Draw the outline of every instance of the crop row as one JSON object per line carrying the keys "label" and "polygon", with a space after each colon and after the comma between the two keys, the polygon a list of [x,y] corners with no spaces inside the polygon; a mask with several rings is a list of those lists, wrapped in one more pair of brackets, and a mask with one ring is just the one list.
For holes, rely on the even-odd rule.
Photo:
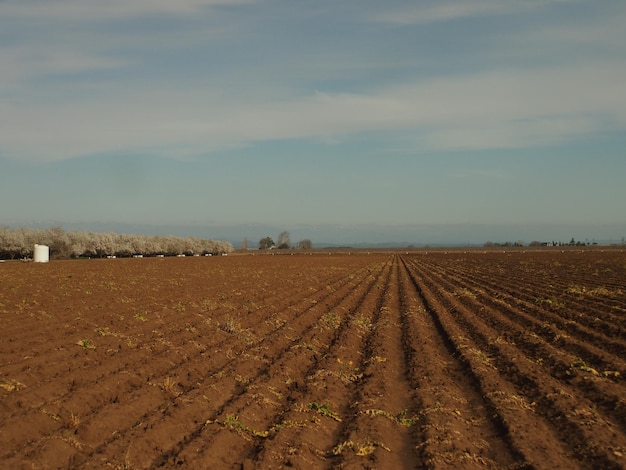
{"label": "crop row", "polygon": [[420,252],[411,254],[284,256],[233,256],[210,261],[166,259],[52,263],[48,266],[10,265],[11,288],[2,291],[0,310],[6,327],[1,352],[0,462],[9,467],[26,463],[78,468],[86,465],[113,468],[201,467],[216,466],[323,468],[340,467],[415,468],[622,468],[626,451],[625,350],[622,319],[624,259],[615,254],[584,260],[599,269],[596,276],[578,268],[581,260],[564,255]]}

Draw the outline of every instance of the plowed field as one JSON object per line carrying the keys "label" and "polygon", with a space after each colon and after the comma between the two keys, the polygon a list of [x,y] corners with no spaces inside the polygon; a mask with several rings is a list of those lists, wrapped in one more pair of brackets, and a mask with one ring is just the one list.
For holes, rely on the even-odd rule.
{"label": "plowed field", "polygon": [[204,258],[170,258],[64,261],[39,264],[0,263],[0,468],[334,468],[625,468],[626,459],[626,254],[621,251],[562,251],[557,249],[521,252],[443,251],[403,253],[342,253],[303,255],[250,255]]}

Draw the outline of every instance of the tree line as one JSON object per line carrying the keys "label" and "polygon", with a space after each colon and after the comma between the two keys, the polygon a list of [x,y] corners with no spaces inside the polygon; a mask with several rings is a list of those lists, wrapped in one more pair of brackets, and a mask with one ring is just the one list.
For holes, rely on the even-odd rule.
{"label": "tree line", "polygon": [[[576,241],[573,236],[569,242],[556,241],[546,242],[539,241],[535,240],[528,243],[528,247],[551,246],[557,246],[561,247],[568,246],[582,246],[595,245],[598,243],[588,241],[584,242],[580,241]],[[522,247],[526,246],[523,241],[511,242],[510,241],[504,242],[493,242],[489,241],[484,244],[485,247]],[[622,244],[624,244],[624,240],[622,236]]]}
{"label": "tree line", "polygon": [[298,241],[296,245],[292,245],[289,232],[288,231],[284,231],[279,234],[276,244],[271,237],[267,236],[260,240],[258,246],[260,250],[275,249],[273,248],[282,249],[298,249],[309,250],[313,247],[312,243],[310,239],[306,239]]}
{"label": "tree line", "polygon": [[100,233],[77,231],[66,231],[58,227],[43,229],[35,229],[25,228],[13,229],[6,227],[0,227],[0,259],[13,259],[29,257],[33,255],[35,244],[46,245],[50,247],[50,257],[55,258],[102,257],[112,256],[123,257],[129,257],[137,255],[148,256],[162,255],[167,256],[185,255],[222,254],[234,251],[232,244],[228,242],[190,237],[158,236],[106,233]]}

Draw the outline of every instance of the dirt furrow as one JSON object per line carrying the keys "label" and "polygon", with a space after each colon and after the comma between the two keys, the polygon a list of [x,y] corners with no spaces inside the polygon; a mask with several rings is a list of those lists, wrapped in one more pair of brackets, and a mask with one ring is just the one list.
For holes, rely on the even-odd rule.
{"label": "dirt furrow", "polygon": [[437,313],[433,311],[423,295],[420,280],[411,270],[410,265],[403,259],[399,286],[401,293],[402,316],[401,321],[409,376],[415,390],[416,400],[420,402],[419,427],[423,440],[418,447],[429,467],[438,468],[506,467],[523,466],[524,458],[511,446],[501,422],[494,420],[489,404],[484,400],[480,386],[464,361],[458,357],[458,352],[440,322]]}
{"label": "dirt furrow", "polygon": [[574,281],[570,275],[564,276],[546,267],[527,267],[532,260],[522,259],[518,261],[520,269],[496,270],[491,266],[489,261],[482,259],[480,264],[476,263],[480,255],[475,255],[461,264],[444,263],[448,274],[454,273],[469,281],[488,286],[498,293],[528,304],[540,306],[546,310],[561,315],[566,322],[573,320],[595,331],[600,329],[610,336],[623,337],[626,330],[626,324],[622,315],[615,315],[616,311],[626,311],[626,284],[622,278],[621,283],[599,282],[592,282],[588,280]]}
{"label": "dirt furrow", "polygon": [[[533,429],[541,425],[536,418],[543,418],[547,433],[554,438],[552,447],[562,449],[560,458],[567,456],[577,462],[589,461],[606,468],[615,468],[620,457],[600,444],[610,434],[618,438],[615,444],[619,454],[623,447],[623,436],[615,436],[613,427],[601,418],[588,419],[581,413],[585,408],[585,401],[573,389],[566,389],[538,367],[531,361],[519,360],[525,356],[513,344],[499,340],[500,332],[494,331],[453,297],[434,293],[442,281],[436,278],[430,279],[424,272],[420,271],[425,293],[430,301],[440,303],[439,316],[449,329],[457,331],[451,337],[457,344],[457,348],[477,372],[482,372],[482,382],[498,382],[499,388],[485,394],[493,397],[504,392],[505,402],[500,399],[499,413],[505,411],[506,401],[521,397],[520,407],[537,414],[533,416],[528,413],[527,420],[534,418]],[[513,438],[519,437],[520,432],[510,433]],[[538,441],[533,447],[541,449]],[[527,456],[532,463],[537,461]],[[582,408],[575,408],[576,404]]]}
{"label": "dirt furrow", "polygon": [[[595,344],[602,348],[603,342],[597,331],[607,337],[615,339],[615,344],[612,349],[621,350],[620,355],[623,351],[625,342],[618,340],[626,335],[626,325],[622,315],[616,315],[615,312],[626,310],[620,309],[616,299],[610,300],[598,298],[597,292],[612,296],[619,295],[607,290],[604,286],[588,290],[584,287],[570,285],[566,286],[558,286],[542,284],[533,285],[531,275],[519,276],[513,279],[509,276],[493,276],[487,281],[482,281],[476,277],[466,275],[462,276],[484,286],[499,297],[511,300],[520,305],[527,306],[532,310],[541,310],[542,314],[554,318],[554,322],[569,333],[584,338],[596,339]],[[526,295],[522,290],[522,285],[530,289]]]}
{"label": "dirt furrow", "polygon": [[416,250],[410,253],[372,252],[298,254],[282,251],[200,259],[53,261],[45,265],[6,262],[0,268],[0,462],[1,468],[285,468],[624,468],[626,464],[626,339],[626,254],[618,250]]}
{"label": "dirt furrow", "polygon": [[417,444],[413,438],[412,426],[416,424],[416,408],[413,401],[412,388],[406,376],[406,366],[402,342],[402,334],[400,322],[400,305],[398,284],[399,258],[396,254],[392,258],[392,270],[377,301],[371,322],[367,327],[364,344],[358,370],[362,371],[363,376],[358,386],[353,389],[349,400],[351,405],[347,418],[343,421],[333,450],[334,458],[333,465],[340,468],[351,467],[415,468],[424,464],[416,451]]}
{"label": "dirt furrow", "polygon": [[[498,373],[487,361],[479,346],[471,342],[463,326],[458,325],[451,312],[439,299],[424,279],[424,273],[413,263],[410,270],[416,288],[437,328],[465,366],[467,373],[471,375],[478,386],[489,410],[499,424],[506,432],[507,438],[516,452],[523,456],[524,461],[529,465],[541,467],[541,462],[565,462],[569,469],[577,467],[576,461],[570,458],[566,449],[549,425],[542,419],[537,417],[531,407],[519,394],[515,387]],[[532,429],[533,433],[526,430]]]}
{"label": "dirt furrow", "polygon": [[[541,306],[542,302],[530,302],[521,298],[520,294],[509,294],[502,292],[505,287],[511,292],[518,292],[517,283],[512,283],[510,279],[503,279],[497,278],[488,282],[481,282],[469,275],[452,274],[444,267],[440,266],[434,267],[430,265],[430,272],[437,272],[449,280],[455,280],[458,286],[450,292],[459,297],[471,300],[475,298],[479,301],[513,317],[519,322],[525,322],[525,327],[549,342],[558,341],[561,349],[570,350],[572,354],[579,356],[599,370],[617,370],[621,373],[625,372],[622,357],[626,357],[626,343],[620,335],[614,336],[598,332],[601,325],[596,325],[596,329],[592,329],[578,322],[587,315],[569,313],[569,318],[563,318],[558,312],[547,310]],[[623,364],[615,368],[609,364]]]}
{"label": "dirt furrow", "polygon": [[[575,340],[562,333],[555,332],[552,326],[546,322],[537,325],[527,313],[499,302],[490,302],[491,295],[471,292],[466,281],[448,276],[445,280],[441,279],[439,285],[445,288],[444,293],[455,298],[460,303],[472,310],[481,312],[480,318],[496,331],[503,332],[499,339],[516,345],[532,363],[532,367],[537,367],[562,383],[565,389],[577,388],[577,395],[583,396],[598,407],[597,411],[603,419],[626,432],[626,409],[623,405],[623,398],[626,394],[626,390],[622,379],[626,366],[622,359],[611,356],[588,345]],[[449,279],[456,279],[453,285]]]}
{"label": "dirt furrow", "polygon": [[[135,427],[136,423],[152,413],[158,417],[160,404],[148,401],[144,403],[139,397],[137,403],[129,405],[131,412],[125,407],[114,407],[121,419],[114,419],[116,412],[106,423],[113,428],[107,432],[100,415],[101,408],[105,408],[104,414],[111,415],[108,409],[110,403],[116,403],[120,390],[120,375],[115,373],[106,374],[106,370],[99,376],[105,378],[99,387],[89,387],[87,382],[83,388],[75,385],[67,387],[61,396],[46,397],[42,394],[42,401],[38,408],[31,409],[30,414],[44,414],[52,419],[45,420],[40,431],[30,428],[31,441],[36,448],[37,434],[44,433],[48,435],[68,434],[66,420],[81,421],[81,425],[72,427],[71,432],[79,435],[71,437],[76,443],[80,443],[83,454],[95,445],[98,450],[97,442],[89,442],[89,438],[98,436],[92,429],[115,434],[117,440],[123,435],[123,427],[118,427],[119,423],[127,423],[130,428]],[[121,380],[128,383],[133,387],[136,383],[132,377],[141,376],[143,380],[143,389],[132,390],[131,396],[140,397],[145,394],[145,387],[156,387],[166,391],[166,397],[170,395],[169,389],[176,393],[184,386],[179,369],[186,363],[202,360],[203,352],[188,341],[194,334],[178,326],[172,331],[174,325],[186,325],[188,330],[200,329],[210,335],[215,335],[201,325],[204,320],[200,317],[195,319],[200,323],[193,324],[188,314],[183,311],[173,315],[165,315],[157,326],[159,332],[168,331],[166,343],[155,356],[154,339],[134,338],[137,343],[151,344],[149,356],[142,346],[126,352],[125,357],[126,364],[132,369],[131,375],[122,375]],[[250,348],[250,344],[245,342],[238,345],[232,339],[231,335],[223,332],[229,328],[219,328],[223,324],[218,322],[218,335],[223,340],[211,346],[211,350],[225,349],[224,344],[231,342],[227,354],[234,356]],[[80,397],[85,394],[101,400],[95,409],[80,413],[85,409],[84,404],[80,409],[73,408],[72,403],[81,403]],[[25,412],[20,412],[14,419],[16,428],[26,417]],[[320,301],[331,294],[325,289],[320,289]],[[34,393],[45,393],[45,386],[32,389]],[[111,396],[103,397],[102,391],[114,390]],[[273,328],[279,330],[286,324],[282,323],[277,326],[269,324]],[[310,305],[309,296],[302,305]],[[82,351],[87,357],[92,351]],[[261,336],[261,341],[265,341],[268,336]],[[63,390],[56,383],[56,390]],[[36,452],[25,448],[24,452]],[[2,434],[11,438],[9,432]],[[75,372],[64,369],[64,373]],[[128,372],[126,367],[120,373]],[[93,361],[84,367],[93,365]],[[219,369],[214,375],[220,375]],[[230,331],[235,334],[241,331]],[[146,405],[155,407],[150,409]]]}
{"label": "dirt furrow", "polygon": [[[368,290],[363,284],[371,285],[380,274],[380,269],[376,268],[366,277],[355,279],[352,285],[355,289],[340,289],[332,293],[334,301],[315,302],[304,312],[297,313],[295,318],[290,319],[282,333],[264,341],[261,348],[250,347],[250,354],[237,356],[228,362],[227,366],[181,397],[176,406],[167,416],[158,416],[147,432],[140,432],[144,446],[133,449],[133,455],[152,465],[197,459],[197,445],[203,450],[212,449],[210,455],[203,454],[203,458],[217,459],[234,458],[232,452],[223,454],[216,449],[228,449],[218,444],[222,440],[232,440],[232,432],[240,432],[246,437],[260,437],[250,430],[258,430],[262,433],[275,424],[263,420],[267,414],[268,392],[270,402],[279,396],[286,396],[291,388],[297,386],[285,376],[303,368],[303,364],[315,363],[327,348],[333,347],[333,341],[324,330],[317,327],[323,315],[329,311],[341,310],[341,305],[363,289]],[[212,401],[200,400],[201,391],[211,391]],[[174,430],[169,422],[182,422],[186,424]],[[203,417],[193,422],[185,418],[190,415]],[[162,434],[165,427],[171,430],[167,436]],[[245,454],[245,450],[240,448],[237,455]]]}
{"label": "dirt furrow", "polygon": [[[351,390],[359,387],[362,376],[359,366],[366,325],[371,324],[370,304],[379,296],[380,286],[388,276],[389,266],[385,263],[384,270],[378,273],[366,287],[356,290],[343,302],[319,317],[325,327],[324,335],[331,334],[331,340],[324,341],[314,348],[321,348],[316,355],[306,349],[302,352],[309,355],[304,363],[300,354],[289,354],[278,368],[288,371],[301,371],[296,380],[286,382],[283,375],[270,374],[264,384],[275,396],[279,393],[281,406],[277,407],[273,415],[268,415],[263,406],[244,397],[234,406],[220,412],[200,440],[205,443],[209,440],[211,449],[219,449],[232,442],[232,433],[238,433],[241,440],[250,439],[248,454],[244,458],[246,462],[255,462],[259,465],[285,465],[305,468],[327,466],[341,423],[349,413]],[[205,452],[197,458],[201,461],[223,462],[232,457],[227,454]],[[340,320],[327,313],[342,312]],[[263,435],[259,435],[251,430],[262,430]],[[340,325],[332,326],[337,320],[341,321]],[[186,452],[186,459],[193,457]],[[244,398],[251,402],[244,404]]]}

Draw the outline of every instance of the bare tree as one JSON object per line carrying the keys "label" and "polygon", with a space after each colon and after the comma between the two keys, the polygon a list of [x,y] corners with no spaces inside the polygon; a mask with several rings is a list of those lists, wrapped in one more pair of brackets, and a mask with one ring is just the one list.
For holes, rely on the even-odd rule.
{"label": "bare tree", "polygon": [[311,250],[312,248],[312,243],[310,239],[303,239],[305,240],[301,240],[297,243],[297,247],[298,249],[307,250]]}
{"label": "bare tree", "polygon": [[288,231],[284,231],[279,234],[278,239],[278,246],[277,244],[278,249],[287,249],[291,248],[291,246],[290,235]]}

